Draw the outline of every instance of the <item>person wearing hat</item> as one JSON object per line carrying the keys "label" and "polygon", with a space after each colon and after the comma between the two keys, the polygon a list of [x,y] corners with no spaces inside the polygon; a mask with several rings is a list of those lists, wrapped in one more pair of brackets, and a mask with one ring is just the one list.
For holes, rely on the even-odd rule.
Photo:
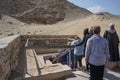
{"label": "person wearing hat", "polygon": [[119,41],[120,43],[118,35],[115,29],[115,24],[111,23],[109,25],[109,29],[105,31],[104,35],[102,36],[108,40],[109,46],[110,57],[110,61],[114,62],[118,62],[120,60],[119,57]]}
{"label": "person wearing hat", "polygon": [[108,60],[110,56],[109,53],[108,42],[105,38],[101,37],[100,33],[101,29],[100,26],[94,26],[93,29],[93,33],[94,33],[88,40],[86,45],[85,56],[86,63],[89,63],[90,65],[90,80],[103,80],[104,70],[105,64],[107,60]]}

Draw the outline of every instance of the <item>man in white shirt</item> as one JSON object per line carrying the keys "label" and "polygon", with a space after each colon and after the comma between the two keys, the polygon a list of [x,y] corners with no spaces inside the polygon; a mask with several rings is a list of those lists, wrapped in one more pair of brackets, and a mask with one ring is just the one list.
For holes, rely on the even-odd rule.
{"label": "man in white shirt", "polygon": [[108,60],[110,58],[109,51],[108,43],[106,39],[100,36],[100,30],[101,30],[100,26],[95,26],[93,29],[94,34],[92,35],[94,36],[90,36],[92,37],[88,39],[85,52],[85,57],[86,63],[89,63],[90,65],[90,80],[103,80],[104,71],[104,67],[106,60]]}

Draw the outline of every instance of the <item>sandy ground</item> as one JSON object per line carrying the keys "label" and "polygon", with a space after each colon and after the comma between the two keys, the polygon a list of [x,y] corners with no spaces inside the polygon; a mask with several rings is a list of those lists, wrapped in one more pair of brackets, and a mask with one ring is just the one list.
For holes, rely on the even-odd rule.
{"label": "sandy ground", "polygon": [[[109,28],[109,23],[114,23],[116,26],[115,27],[119,37],[120,37],[120,27],[119,29],[120,23],[120,16],[115,17],[117,16],[112,15],[112,17],[107,17],[110,15],[104,15],[104,18],[97,15],[92,15],[82,18],[79,17],[79,15],[76,19],[74,16],[76,15],[72,16],[68,17],[68,16],[62,21],[59,22],[55,24],[50,25],[38,24],[30,23],[32,24],[27,24],[20,21],[11,17],[6,15],[2,15],[2,18],[0,20],[0,38],[1,38],[12,35],[18,34],[22,35],[20,34],[31,35],[31,34],[38,35],[49,35],[47,34],[52,35],[76,35],[80,36],[81,40],[83,36],[83,32],[84,28],[91,28],[89,27],[97,25],[101,26],[101,35],[103,35],[104,31]],[[71,15],[73,15],[72,13]]]}
{"label": "sandy ground", "polygon": [[8,16],[3,16],[1,20],[0,21],[0,38],[7,36],[13,35],[16,34],[28,34],[28,35],[32,34],[37,35],[42,35],[40,34],[45,35],[49,34],[54,35],[68,35],[66,34],[75,35],[73,34],[80,36],[82,38],[83,33],[83,29],[85,28],[89,28],[89,27],[97,25],[101,26],[101,34],[102,36],[104,32],[107,28],[108,30],[109,24],[110,22],[115,23],[116,27],[116,30],[120,38],[120,27],[119,29],[120,21],[119,23],[120,19],[120,18],[114,19],[116,18],[112,19],[102,20],[98,19],[98,17],[94,15],[91,15],[91,16],[81,19],[77,18],[73,20],[65,19],[65,20],[55,24],[50,25],[36,24],[28,24],[21,22],[18,20],[12,18]]}

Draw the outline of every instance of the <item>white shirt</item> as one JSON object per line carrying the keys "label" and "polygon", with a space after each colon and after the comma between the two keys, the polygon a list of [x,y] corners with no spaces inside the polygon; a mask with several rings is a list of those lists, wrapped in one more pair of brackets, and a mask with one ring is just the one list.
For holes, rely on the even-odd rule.
{"label": "white shirt", "polygon": [[108,43],[106,39],[102,37],[98,34],[94,34],[91,38],[88,39],[86,47],[85,55],[85,59],[91,64],[96,66],[100,66],[105,64],[106,60],[106,59],[110,58],[109,51]]}
{"label": "white shirt", "polygon": [[[80,56],[78,55],[83,55],[83,50],[81,46],[76,46],[74,49],[74,54]],[[72,45],[76,45],[81,43],[81,40],[75,40],[70,44]]]}

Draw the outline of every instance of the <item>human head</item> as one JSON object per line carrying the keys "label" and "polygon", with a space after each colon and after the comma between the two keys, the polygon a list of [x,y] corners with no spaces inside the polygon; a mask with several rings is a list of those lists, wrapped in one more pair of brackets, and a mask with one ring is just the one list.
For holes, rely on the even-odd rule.
{"label": "human head", "polygon": [[89,29],[89,33],[92,34],[93,34],[93,27],[90,27]]}
{"label": "human head", "polygon": [[111,30],[115,30],[114,26],[116,25],[112,23],[110,23],[109,26]]}
{"label": "human head", "polygon": [[83,32],[84,37],[86,34],[89,34],[89,28],[85,28]]}
{"label": "human head", "polygon": [[101,29],[100,26],[94,26],[93,29],[94,34],[100,34]]}

